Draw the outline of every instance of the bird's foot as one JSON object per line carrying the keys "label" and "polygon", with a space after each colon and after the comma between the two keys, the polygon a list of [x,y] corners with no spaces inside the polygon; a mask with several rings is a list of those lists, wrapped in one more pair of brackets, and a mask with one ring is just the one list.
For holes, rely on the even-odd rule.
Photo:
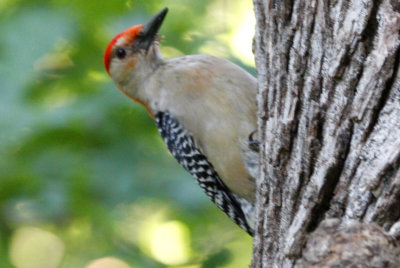
{"label": "bird's foot", "polygon": [[258,133],[257,132],[257,130],[253,130],[255,131],[251,132],[248,138],[248,145],[249,149],[253,151],[258,153],[259,151],[259,147],[260,143],[259,141],[254,139],[254,134]]}

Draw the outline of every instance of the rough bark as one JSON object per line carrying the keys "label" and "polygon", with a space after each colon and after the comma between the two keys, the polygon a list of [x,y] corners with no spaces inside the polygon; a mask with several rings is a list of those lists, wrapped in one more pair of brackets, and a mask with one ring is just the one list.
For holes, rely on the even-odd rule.
{"label": "rough bark", "polygon": [[[382,252],[382,258],[368,264],[385,264],[400,268],[400,260],[398,248],[400,233],[400,69],[400,0],[306,0],[253,0],[257,22],[254,50],[258,73],[259,91],[259,129],[261,145],[261,175],[258,181],[257,204],[258,225],[254,242],[254,251],[252,267],[325,267],[332,267],[338,263],[332,261],[350,260],[361,267],[369,256]],[[359,243],[351,243],[355,236]]]}

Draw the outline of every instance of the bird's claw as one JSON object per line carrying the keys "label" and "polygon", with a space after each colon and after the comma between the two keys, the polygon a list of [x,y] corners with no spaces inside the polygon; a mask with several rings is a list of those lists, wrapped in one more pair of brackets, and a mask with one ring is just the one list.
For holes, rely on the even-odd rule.
{"label": "bird's claw", "polygon": [[258,153],[259,151],[259,145],[260,145],[259,141],[254,139],[254,134],[257,133],[257,130],[253,130],[255,131],[251,132],[248,138],[248,146],[250,149],[251,150]]}

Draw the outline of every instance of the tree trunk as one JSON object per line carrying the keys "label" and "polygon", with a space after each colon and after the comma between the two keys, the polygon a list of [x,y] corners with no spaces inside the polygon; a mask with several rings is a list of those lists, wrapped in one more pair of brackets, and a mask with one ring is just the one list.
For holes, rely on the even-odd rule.
{"label": "tree trunk", "polygon": [[257,25],[254,47],[259,83],[259,122],[261,166],[256,203],[257,207],[258,224],[254,241],[253,267],[341,267],[355,264],[359,267],[400,267],[399,237],[400,233],[400,41],[400,0],[254,0]]}

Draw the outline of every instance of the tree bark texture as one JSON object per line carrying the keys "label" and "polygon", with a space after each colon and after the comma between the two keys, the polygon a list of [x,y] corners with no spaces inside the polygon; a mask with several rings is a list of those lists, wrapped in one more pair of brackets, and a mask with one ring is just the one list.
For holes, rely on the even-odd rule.
{"label": "tree bark texture", "polygon": [[384,267],[400,267],[400,255],[398,249],[400,233],[400,69],[400,0],[253,0],[257,24],[254,49],[258,74],[259,92],[259,125],[261,165],[257,196],[258,224],[254,241],[254,251],[252,267],[338,267],[355,264],[359,267],[377,267],[381,264],[389,265]]}

